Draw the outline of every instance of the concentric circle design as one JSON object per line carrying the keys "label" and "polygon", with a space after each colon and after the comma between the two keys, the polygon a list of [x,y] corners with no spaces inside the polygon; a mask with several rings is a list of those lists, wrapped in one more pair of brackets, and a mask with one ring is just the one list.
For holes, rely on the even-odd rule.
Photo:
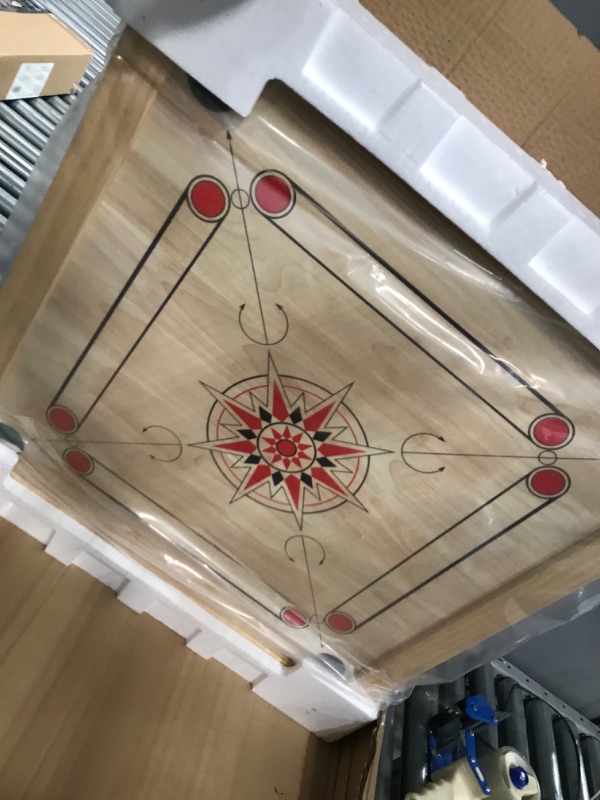
{"label": "concentric circle design", "polygon": [[313,439],[301,428],[294,425],[282,423],[276,423],[265,428],[261,431],[258,441],[259,452],[266,462],[275,468],[283,470],[287,473],[294,472],[299,472],[310,467],[316,459],[316,449]]}
{"label": "concentric circle design", "polygon": [[294,188],[290,180],[280,172],[274,171],[265,171],[257,174],[251,185],[250,194],[254,206],[264,215],[271,218],[280,218],[288,215],[294,206],[296,197]]}
{"label": "concentric circle design", "polygon": [[328,614],[325,618],[325,623],[330,630],[340,634],[347,634],[352,632],[355,628],[356,624],[352,617],[345,613],[339,611],[335,611]]}
{"label": "concentric circle design", "polygon": [[[292,473],[299,478],[302,468],[306,464],[316,469],[320,466],[313,456],[316,443],[327,452],[328,440],[322,444],[316,441],[314,436],[291,423],[277,423],[266,425],[258,438],[260,460],[273,470],[276,466],[282,476]],[[357,451],[369,446],[366,435],[358,419],[346,404],[341,403],[328,423],[331,427],[342,431],[340,437],[346,442],[357,445]],[[268,375],[262,375],[243,380],[229,387],[224,395],[249,408],[261,401],[266,401],[268,392]],[[331,396],[329,391],[309,381],[297,377],[281,376],[282,387],[293,402],[302,397],[308,407],[316,406]],[[353,495],[359,491],[368,474],[370,458],[361,457],[343,459],[343,464],[346,470],[334,473],[336,477]],[[232,437],[231,418],[221,402],[214,402],[207,421],[207,439],[214,441],[224,441]],[[346,500],[338,494],[329,492],[322,485],[318,491],[313,489],[304,493],[303,514],[324,512],[342,505]],[[240,457],[247,449],[242,448],[240,454],[212,449],[214,461],[223,475],[238,490],[244,474],[239,467],[243,462]],[[273,486],[263,485],[256,488],[250,495],[253,500],[272,509],[285,512],[290,511],[290,502],[280,493],[273,492]],[[266,440],[275,438],[273,431],[283,434],[288,427],[291,441],[299,447],[310,443],[310,447],[302,450],[311,459],[300,458],[301,468],[296,465],[292,457],[281,454],[281,447],[291,447],[280,439],[279,450],[272,452],[269,448],[274,445]],[[303,436],[296,442],[292,439],[301,432]],[[281,461],[274,462],[276,453],[282,456]]]}
{"label": "concentric circle design", "polygon": [[566,493],[570,486],[570,478],[564,470],[556,467],[544,467],[538,468],[530,473],[527,479],[527,485],[529,490],[538,497],[546,499],[554,499],[559,497]]}
{"label": "concentric circle design", "polygon": [[94,469],[94,461],[86,452],[78,448],[69,448],[63,452],[63,459],[70,469],[74,472],[84,476],[92,473]]}
{"label": "concentric circle design", "polygon": [[303,611],[297,608],[291,607],[285,607],[280,613],[280,617],[285,624],[293,628],[299,629],[308,627],[309,621],[307,614]]}
{"label": "concentric circle design", "polygon": [[75,414],[65,407],[60,405],[54,405],[47,410],[46,417],[50,425],[56,430],[62,433],[69,434],[77,430],[79,423]]}
{"label": "concentric circle design", "polygon": [[189,207],[196,216],[207,222],[217,222],[224,218],[230,209],[230,195],[222,182],[211,176],[199,176],[189,185],[187,196]]}
{"label": "concentric circle design", "polygon": [[531,424],[528,433],[531,440],[541,448],[553,450],[564,447],[572,441],[575,431],[573,423],[565,417],[557,414],[546,414],[535,419]]}

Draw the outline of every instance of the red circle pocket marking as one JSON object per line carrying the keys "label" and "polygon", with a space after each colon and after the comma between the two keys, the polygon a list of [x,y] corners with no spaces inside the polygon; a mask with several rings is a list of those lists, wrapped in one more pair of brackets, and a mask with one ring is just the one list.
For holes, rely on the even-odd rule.
{"label": "red circle pocket marking", "polygon": [[535,495],[542,498],[550,499],[559,497],[569,489],[570,483],[569,475],[561,469],[554,467],[541,467],[531,472],[528,477],[527,482],[529,490]]}
{"label": "red circle pocket marking", "polygon": [[345,634],[352,632],[356,626],[354,620],[348,615],[342,612],[332,612],[326,616],[325,623],[333,632]]}
{"label": "red circle pocket marking", "polygon": [[63,433],[72,433],[77,429],[79,424],[77,418],[70,410],[63,406],[56,405],[48,409],[46,416],[50,425],[57,430]]}
{"label": "red circle pocket marking", "polygon": [[574,438],[574,426],[567,418],[554,414],[548,414],[537,418],[533,421],[529,429],[529,436],[534,443],[543,448],[554,449],[566,446]]}
{"label": "red circle pocket marking", "polygon": [[276,445],[276,449],[279,454],[286,457],[291,457],[296,456],[297,448],[294,442],[290,440],[280,440]]}
{"label": "red circle pocket marking", "polygon": [[275,218],[279,218],[289,213],[295,204],[295,191],[289,179],[279,172],[263,172],[256,176],[251,186],[251,196],[257,209],[267,216]]}
{"label": "red circle pocket marking", "polygon": [[228,193],[224,185],[215,178],[202,176],[196,179],[190,186],[188,192],[188,200],[190,207],[194,213],[202,219],[209,222],[216,222],[223,218],[229,210],[229,205],[230,201]]}
{"label": "red circle pocket marking", "polygon": [[63,454],[63,458],[66,464],[75,472],[82,475],[88,475],[92,473],[94,469],[94,464],[93,460],[88,454],[81,450],[76,448],[69,448]]}
{"label": "red circle pocket marking", "polygon": [[309,623],[308,616],[302,611],[296,608],[287,607],[282,610],[280,614],[282,621],[290,627],[299,628],[303,628],[307,627]]}

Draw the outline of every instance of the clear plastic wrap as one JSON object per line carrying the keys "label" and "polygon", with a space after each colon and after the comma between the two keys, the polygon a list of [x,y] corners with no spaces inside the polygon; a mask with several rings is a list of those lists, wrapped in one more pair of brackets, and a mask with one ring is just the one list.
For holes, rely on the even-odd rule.
{"label": "clear plastic wrap", "polygon": [[422,673],[408,685],[399,686],[398,694],[401,699],[413,685],[430,685],[447,683],[458,679],[477,667],[487,663],[491,660],[506,656],[510,659],[511,651],[533,638],[579,618],[600,605],[600,580],[595,580],[538,612],[525,617],[488,638],[442,663],[426,673]]}
{"label": "clear plastic wrap", "polygon": [[[27,442],[14,476],[185,591],[231,626],[287,663],[310,655],[333,654],[347,665],[346,677],[374,697],[421,682],[445,680],[517,642],[528,630],[544,627],[545,616],[524,619],[597,576],[599,355],[504,270],[360,148],[283,87],[271,84],[248,119],[207,108],[193,93],[184,74],[159,59],[149,76],[147,47],[134,38],[109,68],[148,98],[135,124],[123,125],[123,102],[107,107],[102,125],[119,147],[103,164],[102,179],[65,250],[64,263],[0,379],[1,415]],[[31,232],[39,253],[52,250],[56,227],[44,225],[43,212]],[[77,166],[85,179],[91,151],[83,148]],[[77,194],[60,210],[67,218]]]}

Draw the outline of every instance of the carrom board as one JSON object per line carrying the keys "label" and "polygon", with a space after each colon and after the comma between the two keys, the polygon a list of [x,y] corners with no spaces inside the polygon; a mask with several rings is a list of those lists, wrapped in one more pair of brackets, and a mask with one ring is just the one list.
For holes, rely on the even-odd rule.
{"label": "carrom board", "polygon": [[[332,652],[355,665],[389,666],[392,681],[400,676],[402,648],[456,621],[494,596],[503,610],[472,634],[482,640],[524,613],[511,599],[520,581],[594,533],[600,512],[598,446],[600,386],[597,355],[530,295],[515,287],[501,269],[365,153],[283,88],[270,87],[249,119],[208,111],[194,97],[177,69],[165,67],[134,130],[111,163],[52,286],[0,381],[0,402],[28,441],[18,473],[74,515],[193,594],[231,624],[284,654]],[[435,649],[429,667],[455,652],[449,642]],[[102,125],[117,140],[119,120],[108,111]],[[78,170],[92,169],[82,158]]]}

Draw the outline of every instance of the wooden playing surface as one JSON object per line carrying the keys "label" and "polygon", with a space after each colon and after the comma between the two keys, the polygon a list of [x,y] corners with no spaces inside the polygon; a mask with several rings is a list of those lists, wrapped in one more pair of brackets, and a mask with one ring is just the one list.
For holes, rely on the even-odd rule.
{"label": "wooden playing surface", "polygon": [[[355,666],[385,666],[393,679],[402,674],[400,654],[430,631],[441,631],[493,597],[498,612],[476,630],[479,641],[533,609],[514,599],[519,586],[559,554],[590,540],[600,520],[598,447],[600,384],[597,354],[525,291],[517,290],[500,268],[360,149],[288,92],[270,86],[249,119],[208,112],[194,99],[182,74],[166,67],[149,89],[133,58],[131,77],[148,95],[144,111],[125,139],[118,137],[119,117],[107,106],[101,125],[119,142],[119,156],[107,161],[94,200],[67,252],[62,268],[0,381],[0,403],[29,442],[17,474],[101,534],[183,586],[231,624],[284,655],[333,651]],[[429,640],[430,668],[455,651]],[[99,166],[81,157],[79,179]],[[51,253],[52,228],[41,235]]]}

